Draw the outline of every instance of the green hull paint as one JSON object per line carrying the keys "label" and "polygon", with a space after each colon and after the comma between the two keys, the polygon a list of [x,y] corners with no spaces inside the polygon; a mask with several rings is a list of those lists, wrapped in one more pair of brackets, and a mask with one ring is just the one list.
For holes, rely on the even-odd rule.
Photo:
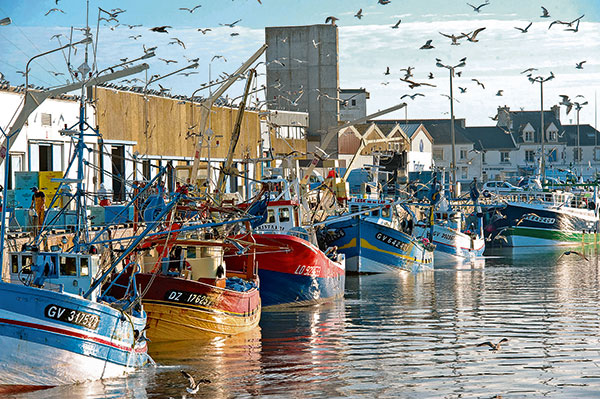
{"label": "green hull paint", "polygon": [[543,239],[561,242],[571,242],[575,243],[577,242],[592,243],[596,242],[595,235],[594,233],[563,232],[558,230],[516,227],[512,228],[508,228],[503,234],[506,236],[518,236]]}

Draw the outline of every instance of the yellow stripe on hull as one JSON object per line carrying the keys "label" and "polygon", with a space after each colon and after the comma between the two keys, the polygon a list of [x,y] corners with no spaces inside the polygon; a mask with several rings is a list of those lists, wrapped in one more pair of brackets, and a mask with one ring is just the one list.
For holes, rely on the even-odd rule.
{"label": "yellow stripe on hull", "polygon": [[188,308],[177,306],[167,302],[161,303],[145,300],[144,305],[148,318],[148,325],[147,336],[152,341],[179,340],[202,339],[202,338],[226,335],[233,335],[251,330],[257,327],[259,322],[261,313],[260,306],[253,313],[245,315],[238,315],[215,310],[210,310],[199,308]]}

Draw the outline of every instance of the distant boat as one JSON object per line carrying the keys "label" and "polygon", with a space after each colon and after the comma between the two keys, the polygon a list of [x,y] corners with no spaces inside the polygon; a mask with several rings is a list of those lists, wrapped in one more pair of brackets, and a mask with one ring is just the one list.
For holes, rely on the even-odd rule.
{"label": "distant boat", "polygon": [[325,229],[324,238],[328,244],[337,246],[338,251],[346,255],[346,270],[355,273],[380,273],[394,271],[403,271],[416,273],[433,269],[433,246],[425,239],[419,239],[412,235],[412,229],[403,226],[403,219],[400,215],[396,203],[388,200],[359,199],[355,198],[348,201],[350,214],[339,218],[334,218],[325,223]]}
{"label": "distant boat", "polygon": [[565,192],[561,191],[547,192],[540,191],[538,192],[527,192],[507,197],[506,205],[497,208],[498,215],[488,228],[491,232],[491,238],[495,241],[509,247],[572,245],[584,242],[593,242],[600,227],[597,194]]}
{"label": "distant boat", "polygon": [[146,323],[146,314],[135,298],[135,294],[132,290],[131,302],[114,302],[109,298],[98,298],[98,287],[87,300],[81,294],[90,287],[91,280],[98,270],[99,255],[53,252],[40,252],[32,247],[23,251],[10,253],[10,276],[15,283],[0,282],[0,392],[38,389],[99,379],[119,377],[153,361],[147,354],[147,344],[144,334]]}
{"label": "distant boat", "polygon": [[415,225],[415,229],[414,233],[416,237],[427,237],[435,246],[434,256],[435,260],[463,258],[469,259],[483,255],[485,248],[485,240],[482,233],[481,219],[474,225],[467,228],[462,228],[462,212],[458,211],[436,211],[434,214],[434,223],[432,229],[425,221],[421,221]]}

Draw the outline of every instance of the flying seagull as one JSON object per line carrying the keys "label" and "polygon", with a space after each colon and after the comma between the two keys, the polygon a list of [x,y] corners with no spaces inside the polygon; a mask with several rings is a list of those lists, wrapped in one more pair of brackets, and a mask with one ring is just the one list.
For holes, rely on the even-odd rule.
{"label": "flying seagull", "polygon": [[[567,31],[571,31],[575,33],[578,32],[579,25],[580,21],[578,20],[577,19],[577,23],[575,28],[568,28],[564,30]],[[570,24],[569,26],[571,26]]]}
{"label": "flying seagull", "polygon": [[[226,62],[227,62],[226,58],[222,55],[215,55],[211,58],[211,62],[215,60],[216,59],[220,59],[220,58],[224,60]],[[274,60],[273,62],[277,61],[278,60]]]}
{"label": "flying seagull", "polygon": [[474,79],[470,79],[475,82],[484,89],[485,89],[485,88],[484,84],[479,81],[478,80],[473,78]]}
{"label": "flying seagull", "polygon": [[428,76],[429,79],[434,79],[434,75],[431,71]]}
{"label": "flying seagull", "polygon": [[390,73],[390,69],[389,65],[386,69],[386,72],[385,70],[384,75],[389,75]]}
{"label": "flying seagull", "polygon": [[466,93],[467,89],[468,88],[464,88],[459,86],[460,87],[458,87],[461,93],[462,95],[462,93]]}
{"label": "flying seagull", "polygon": [[53,8],[51,9],[47,12],[46,12],[45,16],[48,16],[50,13],[55,12],[60,12],[64,14],[66,13],[62,10],[58,8]]}
{"label": "flying seagull", "polygon": [[476,38],[477,35],[482,31],[486,29],[486,27],[482,27],[475,30],[472,34],[468,34],[462,33],[463,37],[467,37],[467,40],[471,42],[478,42],[478,40]]}
{"label": "flying seagull", "polygon": [[223,24],[223,23],[218,24],[222,26],[227,26],[231,28],[232,28],[238,23],[242,20],[240,19],[232,23],[226,24],[228,23]]}
{"label": "flying seagull", "polygon": [[560,255],[559,259],[563,257],[561,256],[568,255],[573,255],[571,254],[577,255],[581,258],[587,261],[589,261],[589,259],[583,254],[577,251],[576,251],[568,250],[570,251],[565,251],[564,253]]}
{"label": "flying seagull", "polygon": [[185,49],[186,49],[184,42],[177,38],[171,38],[172,42],[171,40],[168,44],[177,44],[181,46]]}
{"label": "flying seagull", "polygon": [[473,9],[473,11],[479,13],[482,7],[483,7],[490,4],[489,1],[486,1],[486,2],[478,6],[477,7],[471,4],[467,3],[467,5],[471,6]]}
{"label": "flying seagull", "polygon": [[201,384],[207,384],[211,383],[211,381],[207,379],[202,379],[196,382],[194,378],[188,373],[182,370],[181,369],[181,373],[189,380],[190,386],[186,388],[186,391],[191,394],[196,394],[198,391]]}
{"label": "flying seagull", "polygon": [[359,20],[363,17],[362,10],[363,12],[362,8],[353,16],[359,19]]}
{"label": "flying seagull", "polygon": [[430,40],[427,40],[427,41],[424,45],[419,48],[421,49],[432,49],[435,47],[431,44],[432,42],[431,38]]}
{"label": "flying seagull", "polygon": [[529,28],[532,26],[532,22],[530,22],[527,26],[526,28],[514,27],[516,29],[520,31],[522,32],[520,33],[527,33]]}
{"label": "flying seagull", "polygon": [[577,63],[576,64],[576,69],[583,69],[583,64],[587,62],[585,60]]}
{"label": "flying seagull", "polygon": [[459,103],[460,103],[460,101],[456,99],[454,99],[450,96],[446,94],[441,94],[441,96],[443,96],[449,99],[449,100],[453,100]]}
{"label": "flying seagull", "polygon": [[179,10],[187,11],[191,13],[193,13],[196,9],[201,7],[201,5],[196,5],[196,6],[190,9],[191,8],[179,8]]}
{"label": "flying seagull", "polygon": [[413,94],[406,94],[402,96],[401,95],[401,99],[403,99],[407,97],[411,98],[411,100],[416,100],[414,99],[418,96],[425,96],[424,94],[420,93],[415,93]]}
{"label": "flying seagull", "polygon": [[50,40],[54,39],[55,38],[59,38],[63,36],[62,34],[56,34],[52,36],[51,36]]}
{"label": "flying seagull", "polygon": [[452,41],[451,45],[459,45],[461,44],[457,41],[460,39],[464,37],[466,37],[466,35],[462,34],[458,36],[457,36],[453,34],[445,34],[441,32],[439,32],[441,35],[451,39]]}
{"label": "flying seagull", "polygon": [[158,58],[159,60],[164,61],[167,65],[171,63],[176,63],[179,61],[174,60],[159,58]]}
{"label": "flying seagull", "polygon": [[378,4],[385,5],[389,4],[390,2],[391,4],[391,0],[378,0]]}
{"label": "flying seagull", "polygon": [[549,12],[548,11],[545,7],[541,6],[543,14],[539,17],[544,18],[549,18],[550,16]]}
{"label": "flying seagull", "polygon": [[331,22],[332,25],[336,25],[335,21],[340,20],[337,17],[333,16],[328,16],[325,21],[326,24]]}
{"label": "flying seagull", "polygon": [[172,28],[172,26],[158,26],[156,27],[150,28],[149,30],[154,32],[161,33],[168,33],[167,28]]}
{"label": "flying seagull", "polygon": [[209,28],[201,29],[203,28],[200,28],[196,30],[199,31],[204,35],[208,32],[213,30]]}
{"label": "flying seagull", "polygon": [[143,36],[141,35],[132,35],[128,37],[131,38],[135,40],[136,40],[141,37]]}
{"label": "flying seagull", "polygon": [[498,90],[496,94],[496,96],[503,96],[503,90]]}
{"label": "flying seagull", "polygon": [[401,22],[401,19],[399,19],[396,24],[391,27],[393,29],[398,29],[399,26]]}
{"label": "flying seagull", "polygon": [[477,347],[488,346],[490,347],[490,351],[496,351],[500,350],[501,346],[502,343],[507,342],[508,342],[508,338],[504,338],[499,341],[499,342],[495,344],[489,341],[483,342],[477,345]]}
{"label": "flying seagull", "polygon": [[528,72],[532,72],[537,70],[537,68],[529,68],[521,72],[520,73],[520,74],[524,74]]}
{"label": "flying seagull", "polygon": [[437,86],[429,83],[421,82],[410,81],[412,80],[400,78],[400,80],[404,82],[409,83],[409,88],[414,89],[415,87],[424,86],[436,87]]}

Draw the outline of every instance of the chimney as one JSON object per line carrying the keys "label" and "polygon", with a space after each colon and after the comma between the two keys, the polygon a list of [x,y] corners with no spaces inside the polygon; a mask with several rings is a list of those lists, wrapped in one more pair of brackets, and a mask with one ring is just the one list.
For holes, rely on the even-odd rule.
{"label": "chimney", "polygon": [[509,107],[505,105],[504,107],[498,107],[497,120],[497,126],[503,127],[505,128],[512,129],[512,124],[510,112],[510,107]]}
{"label": "chimney", "polygon": [[560,122],[560,107],[557,105],[553,105],[555,106],[551,107],[551,111],[553,112],[556,119]]}

